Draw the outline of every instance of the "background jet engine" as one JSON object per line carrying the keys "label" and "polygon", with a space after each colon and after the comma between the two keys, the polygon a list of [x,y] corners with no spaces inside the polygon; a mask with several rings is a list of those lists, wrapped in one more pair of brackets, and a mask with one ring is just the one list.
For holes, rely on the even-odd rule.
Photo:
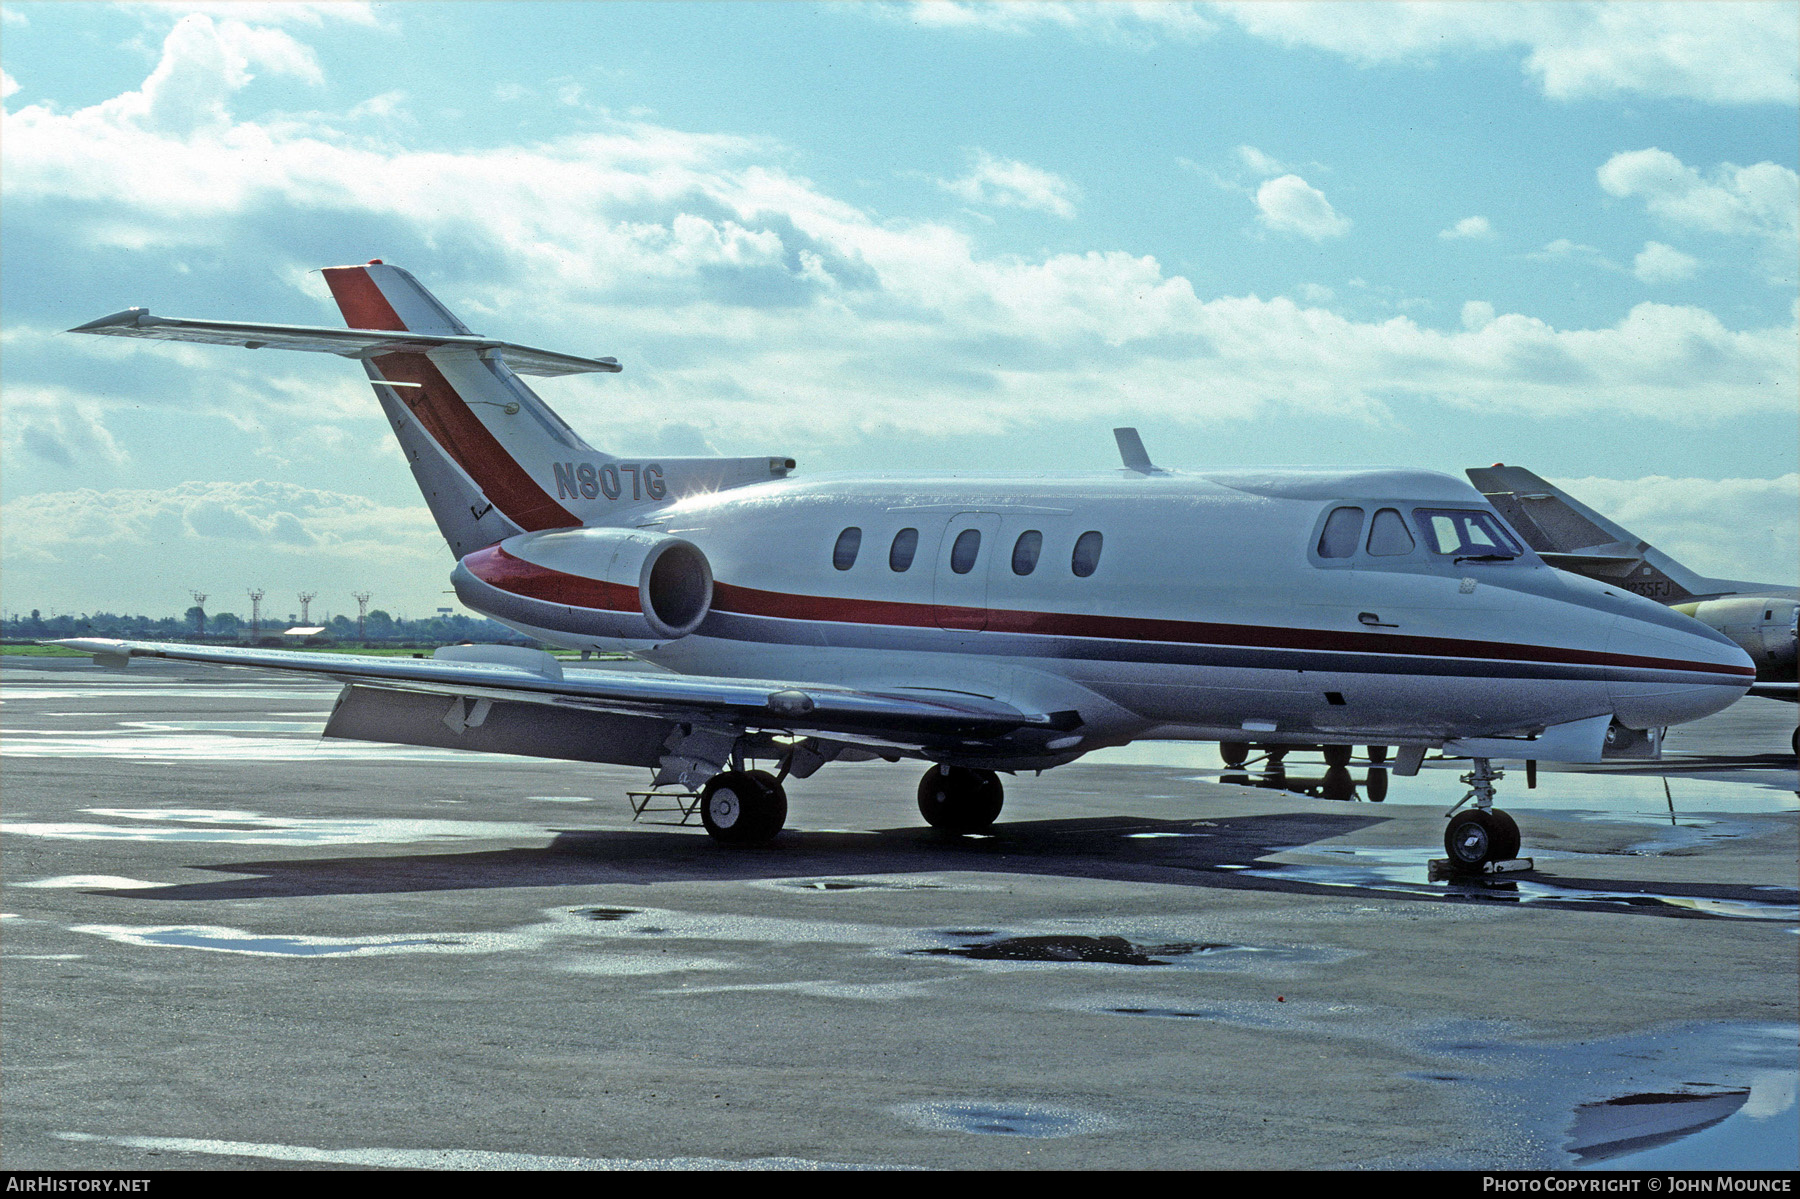
{"label": "background jet engine", "polygon": [[1796,627],[1800,604],[1793,600],[1764,596],[1734,596],[1674,605],[1674,610],[1684,613],[1730,638],[1749,654],[1756,666],[1759,681],[1777,680],[1794,681],[1796,669]]}
{"label": "background jet engine", "polygon": [[665,642],[683,637],[697,629],[711,608],[714,578],[704,553],[690,541],[664,534],[615,527],[567,529],[521,534],[462,558],[451,577],[459,598],[471,608],[509,623],[560,629],[602,639],[636,642]]}

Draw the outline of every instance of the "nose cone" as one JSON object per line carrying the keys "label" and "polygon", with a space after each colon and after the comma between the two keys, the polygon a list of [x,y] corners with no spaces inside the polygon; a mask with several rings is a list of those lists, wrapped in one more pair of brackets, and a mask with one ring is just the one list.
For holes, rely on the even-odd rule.
{"label": "nose cone", "polygon": [[1695,620],[1656,606],[1655,611],[1619,615],[1608,636],[1608,688],[1618,722],[1632,729],[1648,729],[1692,721],[1719,712],[1743,696],[1755,679],[1755,668],[1749,656],[1731,640]]}

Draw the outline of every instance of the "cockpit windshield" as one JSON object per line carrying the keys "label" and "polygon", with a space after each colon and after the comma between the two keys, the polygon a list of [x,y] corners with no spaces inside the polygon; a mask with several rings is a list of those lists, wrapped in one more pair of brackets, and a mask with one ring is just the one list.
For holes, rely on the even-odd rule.
{"label": "cockpit windshield", "polygon": [[1456,561],[1511,561],[1524,552],[1492,514],[1477,510],[1443,509],[1414,509],[1414,521],[1426,544],[1435,554],[1454,557]]}

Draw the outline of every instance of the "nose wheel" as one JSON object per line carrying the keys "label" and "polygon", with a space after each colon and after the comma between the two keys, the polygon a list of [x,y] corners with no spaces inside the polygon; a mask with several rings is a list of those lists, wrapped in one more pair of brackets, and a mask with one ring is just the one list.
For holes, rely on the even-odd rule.
{"label": "nose wheel", "polygon": [[1003,786],[994,771],[936,765],[926,773],[919,784],[918,801],[921,814],[932,827],[951,833],[962,834],[979,832],[991,826],[1000,813],[1003,803]]}
{"label": "nose wheel", "polygon": [[774,776],[765,771],[725,771],[715,776],[702,788],[699,806],[703,824],[710,835],[720,842],[735,844],[758,844],[771,840],[783,827],[787,812],[787,800],[784,790]]}
{"label": "nose wheel", "polygon": [[[1444,838],[1449,874],[1477,874],[1493,868],[1517,870],[1532,868],[1529,860],[1520,860],[1521,836],[1517,824],[1509,814],[1492,806],[1494,798],[1494,783],[1504,776],[1487,759],[1477,758],[1472,772],[1461,777],[1471,790],[1451,812]],[[1463,803],[1474,802],[1474,807],[1459,811]],[[1439,863],[1433,863],[1433,878],[1437,877]]]}

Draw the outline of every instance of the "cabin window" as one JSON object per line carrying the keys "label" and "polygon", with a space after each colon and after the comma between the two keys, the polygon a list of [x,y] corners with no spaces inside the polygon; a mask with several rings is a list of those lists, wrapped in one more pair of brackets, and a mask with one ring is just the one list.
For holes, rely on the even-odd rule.
{"label": "cabin window", "polygon": [[896,534],[890,547],[889,560],[890,570],[897,573],[908,571],[916,554],[919,533],[916,528],[909,527],[902,529]]}
{"label": "cabin window", "polygon": [[1350,558],[1354,553],[1359,542],[1365,513],[1360,507],[1341,507],[1332,511],[1326,522],[1318,544],[1318,556],[1327,559]]}
{"label": "cabin window", "polygon": [[863,530],[855,526],[844,529],[838,536],[833,553],[833,566],[840,571],[846,571],[852,568],[858,556]]}
{"label": "cabin window", "polygon": [[1099,531],[1089,531],[1084,533],[1077,539],[1071,559],[1071,568],[1076,577],[1090,577],[1097,568],[1103,546],[1103,537]]}
{"label": "cabin window", "polygon": [[1012,569],[1015,574],[1021,576],[1030,575],[1035,569],[1041,552],[1043,537],[1041,531],[1029,530],[1021,534],[1015,544],[1012,555]]}
{"label": "cabin window", "polygon": [[1475,510],[1414,509],[1414,522],[1429,548],[1438,554],[1483,560],[1510,560],[1523,552],[1492,514]]}
{"label": "cabin window", "polygon": [[953,544],[950,564],[953,571],[958,574],[967,574],[973,569],[979,553],[981,534],[978,529],[965,529],[957,537]]}
{"label": "cabin window", "polygon": [[1372,522],[1367,547],[1370,556],[1394,556],[1410,554],[1417,545],[1399,512],[1391,508],[1383,508],[1377,512]]}

